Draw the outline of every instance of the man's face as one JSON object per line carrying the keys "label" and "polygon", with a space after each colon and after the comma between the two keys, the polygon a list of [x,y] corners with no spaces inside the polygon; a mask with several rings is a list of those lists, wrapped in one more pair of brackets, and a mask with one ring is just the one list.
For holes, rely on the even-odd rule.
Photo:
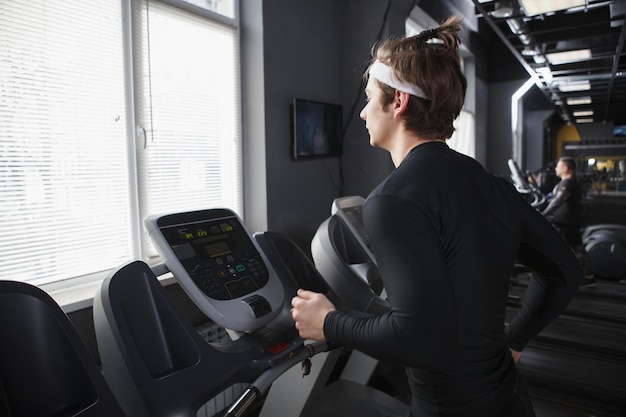
{"label": "man's face", "polygon": [[558,161],[555,170],[555,172],[558,177],[560,178],[564,177],[562,176],[567,173],[567,167],[563,161]]}
{"label": "man's face", "polygon": [[370,77],[367,84],[365,91],[367,103],[360,113],[360,118],[366,122],[366,127],[370,136],[370,145],[380,147],[385,149],[389,149],[387,145],[391,137],[390,133],[394,123],[393,113],[389,108],[390,105],[383,107],[382,102],[382,90],[374,78]]}

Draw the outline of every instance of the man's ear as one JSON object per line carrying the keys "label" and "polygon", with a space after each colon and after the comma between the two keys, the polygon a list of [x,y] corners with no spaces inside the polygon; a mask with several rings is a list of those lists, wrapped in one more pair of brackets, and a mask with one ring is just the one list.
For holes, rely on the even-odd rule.
{"label": "man's ear", "polygon": [[409,93],[403,92],[396,90],[394,100],[394,116],[399,116],[407,109],[409,100]]}

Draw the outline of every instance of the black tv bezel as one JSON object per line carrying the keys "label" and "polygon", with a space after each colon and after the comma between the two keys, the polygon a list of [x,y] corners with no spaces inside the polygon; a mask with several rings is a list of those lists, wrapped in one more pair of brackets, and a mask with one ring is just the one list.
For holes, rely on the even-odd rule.
{"label": "black tv bezel", "polygon": [[[290,106],[292,127],[291,142],[291,157],[295,160],[302,160],[331,157],[339,157],[342,155],[343,127],[343,110],[341,105],[332,103],[298,98],[294,98]],[[327,121],[322,120],[321,125],[326,133],[327,143],[323,151],[304,152],[302,148],[305,142],[302,138],[298,131],[299,123],[306,109],[302,107],[314,107],[322,110],[325,118],[327,113],[331,118]]]}

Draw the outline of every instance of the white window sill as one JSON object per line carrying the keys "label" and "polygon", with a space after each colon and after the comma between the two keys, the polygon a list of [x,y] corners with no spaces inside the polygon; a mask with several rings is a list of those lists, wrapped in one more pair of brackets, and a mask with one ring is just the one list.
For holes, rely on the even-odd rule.
{"label": "white window sill", "polygon": [[[93,299],[99,289],[103,278],[98,280],[94,280],[80,284],[68,286],[63,288],[51,289],[43,288],[61,307],[66,314],[80,310],[93,307]],[[175,282],[173,275],[160,263],[156,268],[155,272],[158,276],[158,279],[162,285],[169,285]]]}

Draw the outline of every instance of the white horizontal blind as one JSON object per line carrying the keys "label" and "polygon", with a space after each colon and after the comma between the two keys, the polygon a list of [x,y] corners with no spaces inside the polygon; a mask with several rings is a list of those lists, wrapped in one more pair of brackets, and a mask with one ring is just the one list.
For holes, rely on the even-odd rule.
{"label": "white horizontal blind", "polygon": [[[135,27],[137,112],[138,133],[137,148],[139,168],[141,217],[169,212],[225,207],[242,214],[240,106],[238,32],[236,27],[222,24],[163,3],[150,1],[137,3]],[[157,255],[145,235],[142,250],[145,258]]]}
{"label": "white horizontal blind", "polygon": [[12,0],[0,2],[0,278],[27,281],[37,285],[92,273],[112,268],[127,260],[131,253],[129,186],[125,116],[121,1],[117,0]]}
{"label": "white horizontal blind", "polygon": [[[216,19],[222,24],[155,1],[132,1],[136,8],[134,38],[134,84],[125,82],[123,69],[131,63],[124,62],[123,23],[126,0],[13,0],[0,4],[0,279],[22,280],[39,285],[105,272],[141,254],[146,259],[156,255],[146,238],[139,243],[134,232],[142,227],[134,221],[153,213],[223,207],[242,213],[241,153],[238,31],[234,19]],[[232,0],[210,1],[209,9],[231,17],[235,15]],[[127,137],[128,115],[135,113],[139,135]],[[127,109],[126,98],[134,92],[137,109]],[[136,154],[128,152],[135,140]],[[132,194],[139,189],[139,199]]]}

